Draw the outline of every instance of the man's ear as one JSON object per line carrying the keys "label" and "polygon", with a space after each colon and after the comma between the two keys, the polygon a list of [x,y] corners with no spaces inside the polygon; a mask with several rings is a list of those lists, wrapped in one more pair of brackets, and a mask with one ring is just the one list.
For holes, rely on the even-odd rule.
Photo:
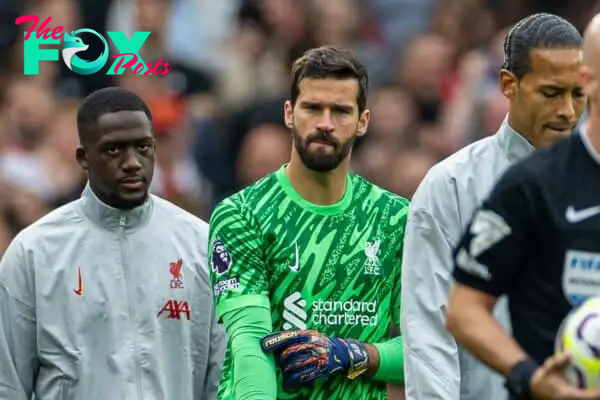
{"label": "man's ear", "polygon": [[590,67],[586,66],[580,66],[580,79],[585,95],[589,97],[593,97],[597,89],[598,83],[595,78],[595,73]]}
{"label": "man's ear", "polygon": [[287,100],[284,104],[284,120],[286,127],[290,128],[290,130],[293,126],[293,106],[291,102],[292,101]]}
{"label": "man's ear", "polygon": [[89,164],[87,156],[87,152],[84,146],[83,145],[79,145],[76,150],[75,156],[78,163],[82,168],[83,169],[87,171],[89,168]]}
{"label": "man's ear", "polygon": [[499,76],[500,83],[500,87],[502,92],[507,99],[512,100],[516,95],[518,87],[519,82],[515,75],[511,72],[503,68],[500,72],[500,78]]}
{"label": "man's ear", "polygon": [[366,109],[361,114],[359,118],[358,125],[357,133],[358,137],[364,136],[366,134],[370,120],[370,110]]}

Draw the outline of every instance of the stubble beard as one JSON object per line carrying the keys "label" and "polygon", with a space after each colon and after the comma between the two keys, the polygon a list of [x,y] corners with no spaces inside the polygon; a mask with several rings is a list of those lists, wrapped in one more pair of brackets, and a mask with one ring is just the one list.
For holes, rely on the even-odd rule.
{"label": "stubble beard", "polygon": [[[304,139],[300,136],[294,125],[291,129],[294,146],[304,165],[309,169],[316,172],[328,172],[335,169],[346,159],[354,145],[357,135],[353,135],[350,139],[345,142],[341,143],[328,132],[323,131],[319,131],[310,135]],[[309,145],[316,140],[323,141],[333,146],[333,151],[324,151],[323,149],[311,150]]]}

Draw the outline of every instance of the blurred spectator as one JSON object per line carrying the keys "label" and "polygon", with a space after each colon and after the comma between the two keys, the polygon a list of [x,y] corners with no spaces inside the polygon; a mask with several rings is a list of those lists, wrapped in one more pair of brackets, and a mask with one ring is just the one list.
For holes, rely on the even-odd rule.
{"label": "blurred spectator", "polygon": [[343,47],[353,50],[368,69],[372,85],[377,85],[383,81],[393,78],[393,71],[390,67],[394,60],[393,55],[376,37],[368,37],[365,32],[367,22],[368,10],[360,0],[330,0],[326,1],[312,0],[312,12],[314,16],[311,20],[313,27],[312,38],[315,46],[328,45],[334,45]]}
{"label": "blurred spectator", "polygon": [[309,1],[285,0],[258,0],[258,4],[262,15],[268,26],[271,34],[273,48],[283,52],[303,43],[312,41],[312,27]]}
{"label": "blurred spectator", "polygon": [[440,2],[444,4],[444,1],[436,0],[370,0],[366,2],[367,6],[373,13],[376,19],[379,31],[386,46],[393,51],[400,51],[405,48],[408,41],[416,34],[425,31],[430,27],[432,14]]}
{"label": "blurred spectator", "polygon": [[394,164],[391,165],[391,181],[387,188],[391,191],[397,193],[408,198],[412,197],[423,177],[427,172],[438,160],[431,154],[424,150],[411,151],[407,150],[398,155]]}
{"label": "blurred spectator", "polygon": [[236,167],[238,179],[238,186],[243,187],[248,185],[268,174],[275,171],[284,163],[289,162],[289,156],[292,144],[291,136],[287,130],[278,125],[264,124],[252,129],[245,137],[242,144]]}
{"label": "blurred spectator", "polygon": [[353,170],[367,179],[384,188],[389,188],[391,180],[393,177],[393,167],[399,155],[399,149],[384,141],[370,140],[372,141],[365,140],[353,160]]}
{"label": "blurred spectator", "polygon": [[207,182],[201,175],[199,170],[196,166],[191,153],[186,150],[190,147],[189,138],[189,127],[184,124],[184,113],[183,104],[176,99],[159,97],[149,102],[153,118],[155,134],[157,145],[157,155],[153,180],[151,186],[151,192],[171,201],[190,212],[206,220],[210,215],[208,208],[210,201],[211,190]]}
{"label": "blurred spectator", "polygon": [[420,120],[415,103],[411,95],[401,85],[394,83],[390,83],[379,86],[372,91],[369,107],[372,114],[372,119],[369,128],[369,133],[365,140],[379,140],[384,141],[398,147],[413,146],[416,140],[416,133],[412,131],[417,127]]}
{"label": "blurred spectator", "polygon": [[56,189],[51,182],[52,168],[40,154],[45,133],[54,110],[53,95],[36,84],[33,80],[21,78],[11,83],[7,91],[7,100],[6,113],[4,121],[5,147],[0,155],[0,172],[5,180],[9,183],[30,191],[44,201],[50,201],[55,194]]}
{"label": "blurred spectator", "polygon": [[439,120],[443,103],[442,91],[444,79],[451,70],[455,49],[452,42],[441,36],[433,33],[426,33],[416,36],[411,40],[403,54],[398,69],[398,81],[406,87],[416,103],[420,119],[429,122],[435,122]]}
{"label": "blurred spectator", "polygon": [[58,103],[50,120],[39,151],[40,157],[46,166],[51,166],[52,173],[50,177],[50,183],[54,188],[52,197],[46,202],[51,206],[57,206],[77,198],[85,185],[86,178],[75,158],[75,151],[79,143],[77,135],[76,125],[77,101],[64,101]]}
{"label": "blurred spectator", "polygon": [[237,110],[254,102],[279,94],[287,81],[284,60],[278,48],[270,47],[269,35],[270,29],[256,1],[244,1],[237,17],[237,26],[234,34],[227,43],[228,62],[220,75],[218,92],[221,103],[225,110]]}
{"label": "blurred spectator", "polygon": [[[460,147],[494,132],[508,110],[505,98],[498,91],[497,76],[502,61],[502,43],[507,27],[526,14],[541,10],[562,13],[582,27],[591,18],[595,1],[506,0],[501,2],[478,0],[220,0],[124,0],[99,2],[91,0],[39,0],[1,3],[0,12],[0,49],[5,55],[0,62],[0,140],[0,246],[30,221],[79,195],[86,178],[73,158],[77,140],[75,112],[79,99],[92,90],[108,85],[122,85],[141,95],[152,107],[158,144],[157,169],[151,189],[206,219],[216,201],[276,169],[289,159],[290,131],[282,125],[283,103],[289,92],[288,80],[291,63],[309,47],[332,43],[352,49],[369,68],[371,122],[367,135],[356,143],[352,169],[386,188],[409,197],[429,166]],[[139,53],[146,62],[167,61],[172,69],[167,75],[134,76],[131,70],[119,76],[105,75],[112,61],[101,72],[88,76],[75,74],[62,62],[41,61],[39,75],[23,77],[23,30],[30,27],[13,25],[15,17],[26,14],[52,18],[51,26],[63,25],[69,31],[88,27],[105,35],[106,30],[124,31],[128,38],[136,31],[152,31]],[[91,46],[80,57],[94,59],[100,52],[99,47],[84,33],[83,40]]]}
{"label": "blurred spectator", "polygon": [[19,231],[31,224],[48,212],[49,210],[40,200],[36,195],[20,186],[12,184],[0,178],[0,208],[0,252],[4,252],[10,241]]}

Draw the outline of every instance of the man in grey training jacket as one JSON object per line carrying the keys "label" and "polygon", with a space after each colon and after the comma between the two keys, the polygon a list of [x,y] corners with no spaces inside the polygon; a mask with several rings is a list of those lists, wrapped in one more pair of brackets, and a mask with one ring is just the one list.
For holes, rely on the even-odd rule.
{"label": "man in grey training jacket", "polygon": [[81,198],[53,211],[19,233],[0,261],[0,399],[30,400],[33,394],[37,400],[138,400],[215,400],[226,342],[224,331],[216,322],[207,266],[208,227],[206,223],[168,202],[147,193],[153,174],[156,147],[152,131],[152,116],[146,104],[134,93],[118,88],[107,88],[91,93],[80,105],[77,116],[80,145],[76,152],[77,161],[87,173],[89,180]]}
{"label": "man in grey training jacket", "polygon": [[[510,165],[532,153],[535,148],[546,146],[572,133],[585,106],[585,98],[579,77],[581,37],[576,28],[564,19],[550,14],[536,14],[525,18],[516,24],[506,36],[504,44],[505,63],[500,73],[500,88],[509,103],[509,113],[496,134],[469,145],[432,168],[421,183],[412,200],[405,236],[403,259],[401,327],[404,343],[406,395],[407,400],[505,400],[507,396],[503,377],[493,372],[457,345],[455,339],[445,330],[445,314],[453,268],[452,251],[477,208],[489,193],[495,182]],[[505,300],[494,309],[496,318],[506,328],[510,328]]]}

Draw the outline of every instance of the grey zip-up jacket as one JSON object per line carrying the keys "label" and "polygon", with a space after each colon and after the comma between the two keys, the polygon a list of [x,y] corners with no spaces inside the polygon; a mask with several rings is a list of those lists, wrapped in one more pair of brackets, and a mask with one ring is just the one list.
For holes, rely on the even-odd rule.
{"label": "grey zip-up jacket", "polygon": [[81,198],[50,213],[19,233],[3,256],[0,265],[0,399],[30,400],[33,393],[38,400],[215,400],[226,343],[224,330],[216,321],[207,266],[208,228],[206,223],[168,202],[152,195],[143,206],[127,211],[117,210],[101,203],[88,187]]}
{"label": "grey zip-up jacket", "polygon": [[[454,339],[445,329],[445,311],[451,283],[452,252],[476,209],[491,190],[496,181],[509,165],[531,153],[534,149],[525,139],[509,127],[506,119],[496,134],[471,144],[434,166],[427,174],[413,197],[406,229],[402,266],[401,325],[405,354],[405,376],[407,400],[506,400],[507,396],[503,378],[490,370],[457,345]],[[495,310],[496,317],[506,329],[510,329],[506,300],[502,298]]]}

